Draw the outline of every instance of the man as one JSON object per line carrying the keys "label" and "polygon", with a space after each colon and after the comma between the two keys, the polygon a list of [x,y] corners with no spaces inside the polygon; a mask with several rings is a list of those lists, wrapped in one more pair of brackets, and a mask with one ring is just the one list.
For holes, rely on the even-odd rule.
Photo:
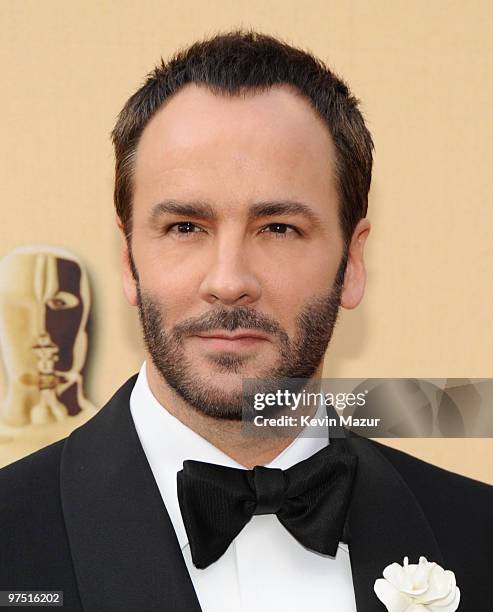
{"label": "man", "polygon": [[312,56],[269,37],[250,32],[233,32],[196,44],[158,67],[124,106],[113,133],[116,157],[115,205],[124,239],[123,282],[127,300],[138,307],[146,346],[146,361],[137,378],[130,379],[95,417],[68,437],[2,470],[2,590],[63,590],[66,610],[272,611],[301,609],[368,612],[418,610],[491,610],[493,596],[490,592],[493,488],[438,468],[377,443],[355,436],[319,438],[270,436],[251,438],[242,434],[242,380],[318,379],[340,306],[354,309],[362,298],[365,284],[364,247],[370,228],[366,213],[372,163],[372,141],[356,103],[344,83]]}

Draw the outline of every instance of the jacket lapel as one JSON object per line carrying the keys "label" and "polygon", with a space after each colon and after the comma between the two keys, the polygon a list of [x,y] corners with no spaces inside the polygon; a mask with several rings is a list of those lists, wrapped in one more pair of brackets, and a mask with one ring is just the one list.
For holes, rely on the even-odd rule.
{"label": "jacket lapel", "polygon": [[396,562],[402,565],[404,556],[409,556],[409,563],[417,563],[420,556],[425,556],[428,561],[434,561],[443,566],[444,561],[432,530],[416,498],[397,471],[371,440],[350,433],[347,439],[352,451],[358,456],[358,466],[348,517],[351,538],[349,548],[357,608],[358,612],[382,612],[386,609],[372,590],[376,579],[381,578],[383,570],[387,565]]}
{"label": "jacket lapel", "polygon": [[95,417],[72,433],[65,443],[61,465],[61,495],[63,512],[81,598],[84,610],[88,612],[152,611],[164,610],[187,612],[200,612],[200,607],[173,528],[134,427],[129,408],[130,394],[137,378],[133,376]]}

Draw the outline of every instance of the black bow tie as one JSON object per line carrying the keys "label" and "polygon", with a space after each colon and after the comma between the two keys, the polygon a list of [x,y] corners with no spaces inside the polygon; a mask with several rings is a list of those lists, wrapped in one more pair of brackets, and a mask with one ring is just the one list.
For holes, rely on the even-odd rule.
{"label": "black bow tie", "polygon": [[178,499],[190,546],[193,563],[199,569],[205,568],[222,556],[233,540],[255,514],[276,514],[279,521],[302,545],[317,552],[334,556],[340,541],[349,541],[349,533],[346,522],[346,516],[357,466],[357,457],[349,452],[344,438],[333,438],[327,446],[307,459],[285,470],[257,466],[252,470],[237,469],[193,460],[184,460],[183,469],[177,475]]}

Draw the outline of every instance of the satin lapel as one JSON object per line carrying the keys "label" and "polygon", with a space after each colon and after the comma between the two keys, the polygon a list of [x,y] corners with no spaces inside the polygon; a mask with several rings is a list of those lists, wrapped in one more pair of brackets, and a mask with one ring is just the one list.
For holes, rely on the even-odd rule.
{"label": "satin lapel", "polygon": [[358,612],[385,612],[385,607],[375,595],[373,588],[376,579],[382,577],[383,568],[394,562],[402,564],[405,556],[409,556],[409,563],[417,563],[420,556],[425,556],[428,561],[434,561],[444,566],[443,558],[431,528],[415,496],[397,471],[370,440],[351,434],[347,439],[351,448],[358,456],[358,467],[349,512],[349,523],[351,538],[349,548],[357,608]]}
{"label": "satin lapel", "polygon": [[83,608],[87,612],[143,612],[163,611],[200,612],[200,607],[170,520],[137,435],[129,408],[130,393],[135,383],[136,376],[128,381],[93,419],[73,432],[65,443],[61,467],[61,494],[63,511]]}

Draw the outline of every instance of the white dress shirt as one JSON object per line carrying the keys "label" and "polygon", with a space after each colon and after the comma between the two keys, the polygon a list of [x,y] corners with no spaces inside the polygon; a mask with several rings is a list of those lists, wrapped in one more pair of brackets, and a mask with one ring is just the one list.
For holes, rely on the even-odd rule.
{"label": "white dress shirt", "polygon": [[[201,607],[204,612],[272,612],[311,611],[356,612],[356,608],[348,546],[340,541],[335,558],[306,549],[282,526],[275,515],[254,515],[228,548],[224,555],[205,569],[198,569],[193,565],[187,536],[182,518],[177,495],[177,472],[182,469],[184,460],[191,459],[243,469],[245,468],[182,423],[162,406],[149,389],[144,362],[130,398],[130,409],[137,432],[175,531]],[[299,436],[266,467],[286,469],[316,453],[328,443],[328,437],[322,438]]]}

